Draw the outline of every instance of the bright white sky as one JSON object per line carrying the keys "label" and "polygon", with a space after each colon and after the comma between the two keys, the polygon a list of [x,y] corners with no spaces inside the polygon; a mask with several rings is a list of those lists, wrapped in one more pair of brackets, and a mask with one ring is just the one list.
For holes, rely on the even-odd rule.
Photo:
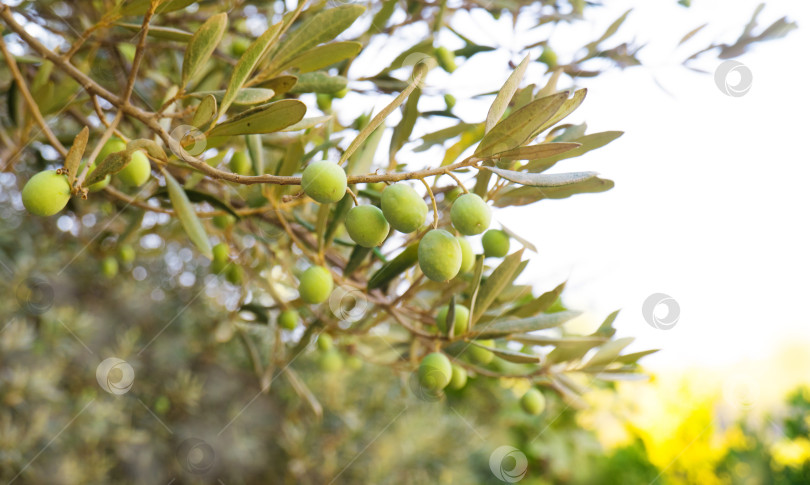
{"label": "bright white sky", "polygon": [[[690,10],[669,1],[649,2],[614,0],[598,14],[598,23],[573,28],[559,26],[551,42],[563,63],[573,55],[572,49],[598,37],[609,23],[630,7],[636,7],[623,28],[624,35],[648,44],[641,57],[648,65],[581,81],[590,91],[585,103],[567,121],[588,123],[590,132],[621,130],[627,133],[609,146],[560,163],[553,172],[594,170],[617,183],[612,191],[496,211],[496,219],[535,243],[538,249],[522,279],[543,292],[568,279],[564,301],[571,307],[588,311],[582,319],[596,324],[614,309],[623,308],[616,324],[620,335],[638,337],[631,349],[663,348],[645,364],[654,369],[681,367],[686,364],[719,365],[775,354],[785,341],[810,340],[809,319],[800,312],[810,291],[809,232],[800,215],[810,204],[808,155],[794,142],[807,136],[810,96],[805,86],[810,78],[806,54],[810,39],[802,27],[810,25],[810,2],[770,1],[760,17],[760,29],[785,14],[800,25],[787,38],[755,46],[742,60],[753,72],[753,87],[744,97],[727,97],[715,85],[713,75],[702,75],[678,66],[681,60],[712,41],[733,42],[759,2],[736,0],[694,1]],[[451,87],[459,99],[458,113],[468,122],[484,119],[489,102],[465,102],[465,97],[498,89],[508,75],[505,65],[508,51],[480,55],[450,76],[437,69],[432,72],[428,84]],[[486,16],[457,16],[453,24],[480,43],[517,49],[544,38],[547,30],[528,30],[529,24],[513,30],[509,18],[494,25]],[[644,322],[640,307],[647,296],[660,291],[677,299],[682,313],[678,324],[670,330],[656,330]],[[370,54],[385,65],[405,47],[390,42]],[[675,44],[685,33],[708,20],[711,25],[678,51]],[[526,76],[529,81],[544,85],[543,67],[535,64]],[[698,65],[711,72],[722,62],[709,55]],[[457,40],[450,35],[441,39],[452,48]],[[351,77],[375,73],[358,70]],[[611,42],[631,39],[620,34]],[[672,94],[655,85],[654,77]],[[387,153],[385,140],[378,156]],[[340,106],[352,104],[351,96]]]}

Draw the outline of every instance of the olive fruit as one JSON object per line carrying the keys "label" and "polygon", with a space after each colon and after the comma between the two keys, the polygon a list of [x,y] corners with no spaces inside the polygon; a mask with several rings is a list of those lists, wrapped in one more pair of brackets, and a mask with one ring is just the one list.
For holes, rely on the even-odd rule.
{"label": "olive fruit", "polygon": [[242,283],[243,277],[243,268],[237,264],[233,263],[228,266],[226,277],[227,281],[234,285],[238,285]]}
{"label": "olive fruit", "polygon": [[450,382],[448,386],[451,389],[458,390],[462,388],[466,385],[468,375],[465,369],[455,364],[452,364],[452,373]]}
{"label": "olive fruit", "polygon": [[100,151],[98,155],[93,162],[93,165],[97,165],[106,158],[110,154],[126,150],[126,143],[119,139],[114,137],[107,140],[107,141]]}
{"label": "olive fruit", "polygon": [[426,219],[428,208],[422,197],[412,188],[408,185],[404,183],[396,183],[385,188],[381,197],[381,207],[384,215],[392,227],[398,231],[405,233],[410,233],[420,228],[424,223]]}
{"label": "olive fruit", "polygon": [[278,320],[278,324],[283,328],[290,330],[296,329],[300,319],[298,312],[294,310],[285,310],[280,313]]}
{"label": "olive fruit", "polygon": [[333,289],[333,282],[332,277],[328,269],[322,266],[311,266],[300,275],[299,282],[299,293],[302,300],[307,303],[314,304],[320,303],[328,299]]}
{"label": "olive fruit", "polygon": [[453,95],[449,94],[445,94],[444,97],[445,104],[448,111],[452,110],[453,108],[456,104],[456,99]]}
{"label": "olive fruit", "polygon": [[[110,175],[106,175],[105,178],[100,181],[90,185],[87,189],[91,192],[97,192],[103,189],[109,185],[111,179]],[[88,172],[88,177],[95,170],[96,166],[95,164],[92,164]]]}
{"label": "olive fruit", "polygon": [[136,255],[133,247],[129,244],[125,244],[120,246],[118,252],[118,256],[122,263],[128,264],[134,261]]}
{"label": "olive fruit", "polygon": [[311,163],[303,172],[302,177],[302,188],[307,195],[319,203],[325,203],[336,202],[342,199],[346,193],[347,183],[346,175],[343,169],[337,164],[325,160]]}
{"label": "olive fruit", "polygon": [[556,66],[558,61],[557,55],[549,46],[545,46],[538,60],[538,61],[547,65],[548,67],[552,68]]}
{"label": "olive fruit", "polygon": [[235,173],[242,175],[250,175],[252,168],[252,164],[250,159],[247,154],[243,151],[236,151],[232,156],[229,164],[229,168]]}
{"label": "olive fruit", "polygon": [[23,188],[21,195],[23,203],[26,209],[33,214],[41,216],[51,216],[61,211],[67,205],[71,191],[66,175],[57,174],[55,170],[47,170],[38,173],[30,178]]}
{"label": "olive fruit", "polygon": [[508,235],[502,230],[496,230],[489,230],[482,236],[482,243],[485,256],[499,258],[507,255],[510,247],[510,240]]}
{"label": "olive fruit", "polygon": [[446,72],[451,73],[455,71],[457,67],[455,61],[455,57],[454,53],[447,48],[442,46],[436,49],[435,53],[437,58],[438,63]]}
{"label": "olive fruit", "polygon": [[234,221],[234,217],[229,214],[218,215],[213,217],[213,222],[214,226],[220,229],[225,229],[231,225]]}
{"label": "olive fruit", "polygon": [[530,388],[521,398],[520,403],[525,412],[532,415],[538,415],[542,413],[545,407],[545,399],[542,393],[538,390],[534,388]]}
{"label": "olive fruit", "polygon": [[462,261],[460,269],[459,274],[469,272],[473,267],[475,260],[475,256],[472,249],[471,245],[467,239],[463,237],[456,237],[457,240],[461,249],[462,257]]}
{"label": "olive fruit", "polygon": [[491,212],[489,207],[479,195],[468,193],[457,198],[453,203],[451,210],[451,218],[453,226],[462,234],[467,235],[474,235],[481,234],[489,227],[491,219]]}
{"label": "olive fruit", "polygon": [[216,274],[222,273],[227,267],[229,262],[230,250],[227,244],[223,243],[217,243],[212,249],[212,255],[213,255],[211,267],[213,272]]}
{"label": "olive fruit", "polygon": [[332,337],[329,334],[323,333],[318,336],[317,343],[318,348],[322,351],[328,351],[332,350],[334,345]]}
{"label": "olive fruit", "polygon": [[106,256],[102,261],[101,267],[103,275],[108,278],[114,278],[118,273],[118,263],[116,259],[111,256]]}
{"label": "olive fruit", "polygon": [[326,372],[336,372],[340,371],[343,367],[343,362],[340,354],[336,351],[332,350],[324,353],[320,357],[319,361],[319,365],[322,370]]}
{"label": "olive fruit", "polygon": [[424,357],[421,362],[418,369],[418,374],[420,385],[425,388],[433,391],[437,391],[445,388],[450,382],[452,375],[452,367],[450,362],[444,354],[438,352],[434,352]]}
{"label": "olive fruit", "polygon": [[[493,360],[494,356],[493,352],[487,349],[482,348],[475,345],[469,345],[468,351],[471,357],[478,362],[482,364],[489,364]],[[476,343],[489,347],[494,347],[494,340],[481,340]]]}
{"label": "olive fruit", "polygon": [[233,56],[237,57],[241,57],[245,53],[247,49],[250,45],[250,41],[242,37],[235,37],[231,42],[230,47],[230,51]]}
{"label": "olive fruit", "polygon": [[316,93],[316,103],[318,108],[322,111],[326,113],[331,111],[332,103],[332,95],[325,93]]}
{"label": "olive fruit", "polygon": [[[453,335],[458,336],[466,332],[469,318],[469,311],[467,307],[459,304],[455,304],[454,309],[454,322]],[[446,334],[448,330],[448,324],[447,319],[449,311],[449,306],[445,305],[440,308],[436,317],[436,322],[439,329]]]}
{"label": "olive fruit", "polygon": [[455,237],[445,230],[435,229],[425,234],[419,242],[418,251],[419,266],[424,274],[433,281],[442,282],[450,280],[458,274],[462,261],[461,247]]}
{"label": "olive fruit", "polygon": [[137,150],[131,154],[130,162],[118,173],[119,179],[126,185],[133,187],[138,187],[144,184],[149,179],[151,171],[151,165],[146,155],[143,151]]}
{"label": "olive fruit", "polygon": [[354,242],[363,247],[369,248],[379,246],[384,241],[388,234],[390,229],[389,224],[381,210],[375,206],[371,205],[364,205],[351,208],[346,217],[345,225],[349,235]]}

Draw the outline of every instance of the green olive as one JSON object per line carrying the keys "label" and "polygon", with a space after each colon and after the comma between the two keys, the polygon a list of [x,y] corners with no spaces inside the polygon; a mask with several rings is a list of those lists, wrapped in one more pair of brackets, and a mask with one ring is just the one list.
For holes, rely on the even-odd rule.
{"label": "green olive", "polygon": [[241,175],[250,175],[252,172],[252,163],[248,155],[243,151],[236,151],[231,158],[229,164],[229,168],[235,173]]}
{"label": "green olive", "polygon": [[328,299],[333,289],[333,282],[332,277],[328,269],[322,266],[311,266],[300,275],[299,282],[299,293],[302,300],[307,303],[312,304],[320,303]]}
{"label": "green olive", "polygon": [[26,209],[33,214],[41,216],[50,216],[59,212],[67,205],[71,192],[71,188],[65,175],[57,174],[55,170],[47,170],[38,173],[29,179],[23,188],[21,195],[23,203]]}
{"label": "green olive", "polygon": [[410,233],[415,231],[423,225],[426,219],[428,208],[422,197],[412,188],[408,185],[404,183],[396,183],[385,188],[381,197],[381,207],[384,215],[392,227],[398,231],[405,233]]}
{"label": "green olive", "polygon": [[450,280],[458,274],[462,263],[462,254],[460,246],[455,237],[445,230],[435,229],[425,234],[419,242],[418,251],[419,266],[424,274],[433,281],[442,282]]}
{"label": "green olive", "polygon": [[468,235],[474,235],[481,234],[489,227],[491,219],[491,211],[489,207],[479,195],[468,193],[457,198],[453,204],[451,210],[451,218],[453,225],[461,234]]}
{"label": "green olive", "polygon": [[317,161],[309,164],[302,174],[302,188],[307,195],[319,203],[325,203],[336,202],[342,199],[346,193],[347,183],[346,173],[340,166],[333,162],[325,161]]}
{"label": "green olive", "polygon": [[493,257],[500,258],[505,256],[508,254],[510,246],[510,238],[503,230],[489,230],[482,236],[482,241],[485,257]]}
{"label": "green olive", "polygon": [[433,391],[437,391],[445,388],[450,382],[452,375],[452,367],[450,362],[444,354],[436,352],[424,357],[419,365],[418,374],[420,385],[425,388]]}
{"label": "green olive", "polygon": [[350,209],[346,217],[345,224],[347,231],[354,242],[361,246],[369,248],[379,246],[386,238],[390,230],[389,224],[381,210],[375,206],[371,205],[363,205],[354,207]]}
{"label": "green olive", "polygon": [[545,399],[542,393],[538,390],[534,388],[530,388],[521,398],[520,403],[525,412],[532,415],[538,415],[542,413],[545,408]]}
{"label": "green olive", "polygon": [[466,384],[468,376],[465,369],[455,364],[452,364],[452,374],[450,382],[448,387],[452,389],[457,390],[462,389]]}
{"label": "green olive", "polygon": [[[467,350],[471,358],[478,362],[482,364],[488,364],[492,361],[494,357],[494,353],[490,350],[479,347],[475,345],[470,345]],[[491,349],[495,345],[493,340],[478,340],[477,343],[487,347],[491,347]]]}
{"label": "green olive", "polygon": [[[453,335],[458,336],[463,334],[467,331],[469,316],[469,311],[467,307],[459,304],[454,304],[454,328]],[[438,327],[442,333],[446,334],[448,330],[447,318],[449,311],[449,305],[441,306],[436,317],[436,322]]]}
{"label": "green olive", "polygon": [[151,166],[147,156],[142,150],[137,150],[131,154],[130,162],[118,173],[118,177],[125,185],[133,187],[140,187],[149,179],[151,172]]}
{"label": "green olive", "polygon": [[285,310],[280,313],[278,320],[278,324],[283,328],[288,330],[292,330],[296,328],[300,320],[300,317],[297,311],[293,310]]}
{"label": "green olive", "polygon": [[457,240],[461,249],[462,257],[462,261],[459,273],[460,274],[469,272],[473,267],[475,262],[475,256],[473,252],[472,247],[468,240],[463,237],[456,237]]}

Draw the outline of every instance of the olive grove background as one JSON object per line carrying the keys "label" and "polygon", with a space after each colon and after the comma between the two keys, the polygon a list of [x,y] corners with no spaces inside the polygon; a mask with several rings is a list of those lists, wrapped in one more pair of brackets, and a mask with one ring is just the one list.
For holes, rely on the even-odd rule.
{"label": "olive grove background", "polygon": [[[487,111],[498,91],[478,89],[476,75],[464,74],[465,91],[447,89],[453,72],[497,52],[509,52],[510,62],[485,66],[501,86],[526,58],[529,70],[502,113],[507,119],[521,107],[566,89],[580,103],[591,78],[640,66],[639,43],[614,40],[632,12],[608,19],[599,4],[587,2],[319,2],[302,4],[252,1],[48,1],[2,3],[4,61],[0,66],[3,111],[0,144],[0,270],[3,274],[0,307],[0,479],[11,483],[706,483],[807,483],[807,390],[787,395],[784,409],[755,424],[735,417],[716,430],[724,445],[700,448],[699,465],[663,460],[643,430],[627,425],[632,439],[617,446],[606,446],[593,410],[613,398],[624,380],[646,379],[637,362],[648,349],[625,351],[631,336],[617,335],[610,313],[596,331],[583,336],[561,325],[577,315],[565,305],[564,286],[536,288],[520,274],[534,247],[514,226],[511,255],[504,260],[478,258],[476,271],[441,285],[423,281],[413,262],[397,270],[386,264],[415,241],[407,236],[393,235],[380,250],[359,254],[340,224],[342,202],[333,207],[314,205],[295,184],[247,184],[199,171],[139,116],[116,116],[120,107],[76,80],[68,65],[117,97],[131,88],[132,105],[166,115],[157,122],[185,149],[225,174],[234,149],[250,152],[253,176],[294,177],[308,160],[340,160],[353,140],[363,141],[346,165],[358,198],[375,204],[386,175],[447,166],[479,153]],[[165,160],[152,155],[153,178],[143,189],[127,189],[116,182],[83,200],[78,192],[59,215],[41,219],[25,212],[18,191],[35,172],[64,165],[65,153],[83,126],[89,127],[88,156],[107,130],[127,140],[154,140],[164,148]],[[252,73],[251,84],[275,92],[258,103],[300,100],[307,115],[268,132],[241,131],[222,140],[191,127],[204,93],[215,92],[218,104],[246,46],[278,23],[287,29]],[[497,357],[489,365],[478,364],[435,329],[434,309],[452,296],[471,307],[489,289],[482,324],[536,317],[538,331],[496,333]],[[455,174],[468,189],[486,194],[497,210],[613,188],[613,181],[596,177],[559,188],[518,187],[500,179],[482,183],[479,168],[461,167]],[[682,26],[683,69],[700,59],[736,59],[759,42],[781,38],[796,27],[788,19],[743,25],[735,37],[695,42],[698,24]],[[619,131],[594,132],[585,124],[557,120],[529,139],[507,140],[507,149],[534,143],[581,143],[576,150],[509,167],[527,175],[595,149],[588,160],[599,160],[599,148],[619,138]],[[419,356],[439,345],[469,370],[467,386],[438,395],[425,392],[413,376]],[[184,94],[178,89],[186,48],[205,21],[224,11],[227,30]],[[295,278],[314,258],[326,258],[340,278],[336,296],[320,306],[301,303]],[[460,28],[476,18],[532,26],[534,40],[518,45],[480,45]],[[175,216],[180,206],[166,191],[166,173],[181,181],[206,243]],[[597,24],[595,36],[555,53],[553,35],[558,25]],[[218,276],[204,253],[213,241],[229,243],[234,271]],[[429,180],[443,224],[457,184],[448,176]],[[522,412],[519,397],[534,384],[542,389],[548,405],[539,417]],[[675,426],[684,431],[713,423],[711,399]],[[304,323],[294,330],[282,330],[275,322],[280,309],[297,307]],[[364,130],[379,112],[405,90],[410,90],[377,130]],[[347,12],[346,26],[332,33],[321,14],[337,10]],[[316,53],[284,66],[285,49]],[[43,62],[45,48],[63,57],[61,62]],[[677,453],[688,449],[695,433],[685,433]],[[318,345],[319,334],[332,335],[334,346]],[[23,78],[37,111],[20,91]],[[235,103],[228,120],[250,105]],[[599,127],[610,122],[611,113],[600,113]],[[135,258],[126,257],[123,247],[134,247]],[[336,41],[346,46],[318,52]],[[598,205],[600,194],[582,196]],[[419,179],[412,182],[431,201]],[[145,17],[152,33],[142,36]]]}

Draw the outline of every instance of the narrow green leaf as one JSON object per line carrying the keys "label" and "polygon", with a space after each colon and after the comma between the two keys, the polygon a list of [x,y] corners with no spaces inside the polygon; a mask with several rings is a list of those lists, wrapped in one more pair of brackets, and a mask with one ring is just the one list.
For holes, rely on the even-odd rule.
{"label": "narrow green leaf", "polygon": [[528,66],[529,62],[528,54],[510,75],[496,96],[488,112],[485,124],[485,132],[488,132],[498,123],[508,107],[511,100],[518,88]]}
{"label": "narrow green leaf", "polygon": [[[276,94],[272,89],[262,88],[241,88],[236,94],[234,98],[231,100],[231,104],[242,106],[249,106],[269,102]],[[213,95],[218,102],[222,101],[226,93],[224,90],[218,90],[214,91],[201,91],[189,94],[190,97],[203,98],[209,95]],[[220,108],[220,113],[224,114],[225,111]]]}
{"label": "narrow green leaf", "polygon": [[517,276],[517,271],[521,264],[523,251],[522,249],[504,258],[502,262],[490,275],[481,286],[475,304],[472,319],[473,324],[478,321],[483,314],[495,300],[504,288],[512,282]]}
{"label": "narrow green leaf", "polygon": [[149,139],[134,139],[127,143],[127,150],[130,154],[137,150],[143,150],[151,157],[164,162],[168,160],[165,152],[159,144],[153,140]]}
{"label": "narrow green leaf", "polygon": [[619,310],[616,310],[606,317],[606,318],[597,330],[593,335],[596,336],[600,336],[609,338],[616,334],[616,329],[612,326],[619,313]]}
{"label": "narrow green leaf", "polygon": [[[115,10],[119,10],[119,15],[123,16],[140,15],[145,14],[150,5],[151,0],[124,0],[116,6]],[[166,13],[183,9],[198,0],[167,0],[162,2],[155,10],[155,14]]]}
{"label": "narrow green leaf", "polygon": [[516,240],[526,248],[536,253],[538,253],[536,246],[530,241],[524,238],[504,225],[501,225],[502,230],[511,238]]}
{"label": "narrow green leaf", "polygon": [[230,106],[237,98],[245,83],[255,69],[259,62],[268,52],[273,42],[279,34],[283,23],[279,22],[268,28],[262,35],[252,42],[240,58],[234,69],[230,79],[221,104],[220,115],[224,114]]}
{"label": "narrow green leaf", "polygon": [[298,122],[279,131],[286,132],[292,132],[297,131],[306,130],[325,123],[329,121],[335,117],[332,115],[323,115],[325,116],[320,116],[305,118]]}
{"label": "narrow green leaf", "polygon": [[64,166],[68,173],[68,184],[72,187],[75,181],[81,159],[85,151],[89,135],[89,129],[86,125],[76,136],[66,156]]}
{"label": "narrow green leaf", "polygon": [[549,309],[560,296],[565,288],[566,283],[562,283],[552,290],[544,293],[536,299],[530,302],[520,306],[510,312],[511,315],[524,318],[535,315],[539,313],[544,312]]}
{"label": "narrow green leaf", "polygon": [[207,94],[203,99],[196,109],[191,121],[191,125],[201,129],[212,121],[216,115],[217,111],[217,102],[215,96],[212,94]]}
{"label": "narrow green leaf", "polygon": [[112,153],[108,155],[101,161],[93,171],[89,173],[83,184],[86,188],[96,183],[101,181],[108,175],[113,175],[121,171],[130,162],[131,154],[126,150],[123,151]]}
{"label": "narrow green leaf", "polygon": [[226,13],[219,13],[209,18],[191,38],[186,49],[183,62],[181,86],[185,86],[188,81],[204,66],[218,45],[226,29],[228,21]]}
{"label": "narrow green leaf", "polygon": [[608,342],[603,345],[583,367],[589,367],[604,366],[614,362],[624,348],[631,344],[635,339],[632,337],[625,337]]}
{"label": "narrow green leaf", "polygon": [[590,151],[606,145],[621,136],[624,132],[616,131],[609,131],[581,136],[574,141],[582,146],[557,155],[552,156],[530,161],[523,169],[532,172],[540,172],[546,170],[561,160],[580,156]]}
{"label": "narrow green leaf", "polygon": [[393,160],[396,154],[409,139],[415,125],[416,121],[419,116],[419,112],[417,107],[421,94],[421,89],[417,88],[410,94],[407,101],[402,107],[402,118],[395,128],[394,128],[389,148],[389,159]]}
{"label": "narrow green leaf", "polygon": [[273,102],[249,110],[214,127],[210,132],[210,136],[229,136],[245,134],[258,134],[275,132],[300,121],[306,112],[306,105],[300,101],[289,99]]}
{"label": "narrow green leaf", "polygon": [[414,152],[420,152],[425,151],[434,145],[441,144],[448,140],[456,137],[475,127],[475,124],[465,123],[459,123],[449,127],[427,134],[421,137],[423,144],[413,149]]}
{"label": "narrow green leaf", "polygon": [[210,259],[213,258],[211,246],[208,237],[202,224],[197,215],[195,210],[186,193],[180,185],[166,170],[162,170],[167,186],[168,191],[173,208],[185,231],[191,240],[197,247],[203,255]]}
{"label": "narrow green leaf", "polygon": [[490,351],[498,357],[509,362],[521,364],[535,364],[540,363],[541,359],[539,355],[532,355],[501,348],[482,345],[474,341],[469,344]]}
{"label": "narrow green leaf", "polygon": [[541,98],[514,112],[497,124],[484,136],[475,152],[475,156],[485,157],[517,147],[525,143],[537,128],[553,116],[568,97],[568,92],[563,92]]}
{"label": "narrow green leaf", "polygon": [[505,190],[497,195],[494,202],[495,207],[520,206],[536,202],[545,199],[560,199],[583,193],[597,193],[607,191],[614,187],[613,181],[594,177],[581,182],[561,186],[547,187],[537,187],[527,186]]}
{"label": "narrow green leaf", "polygon": [[261,135],[257,134],[245,135],[246,144],[256,175],[263,174],[265,173],[264,151],[262,143]]}
{"label": "narrow green leaf", "polygon": [[623,364],[635,364],[641,358],[657,352],[661,349],[650,349],[652,350],[641,351],[622,355],[616,358],[615,362]]}
{"label": "narrow green leaf", "polygon": [[583,337],[550,337],[531,334],[517,335],[514,334],[510,336],[510,340],[530,345],[564,347],[574,347],[588,345],[586,350],[597,346],[607,341],[606,337],[595,337],[591,336]]}
{"label": "narrow green leaf", "polygon": [[[231,206],[212,194],[184,187],[184,190],[190,202],[195,203],[200,203],[205,202],[216,208],[221,209],[227,212],[238,220],[242,218]],[[163,189],[154,193],[152,197],[169,197],[169,193],[168,189]]]}
{"label": "narrow green leaf", "polygon": [[371,168],[373,164],[375,154],[378,148],[385,130],[384,124],[375,129],[371,134],[353,155],[349,159],[346,166],[346,171],[347,175],[357,175],[371,172]]}
{"label": "narrow green leaf", "polygon": [[[159,39],[182,42],[188,42],[192,37],[192,33],[183,30],[169,27],[150,25],[147,35],[154,38]],[[142,28],[142,24],[119,23],[114,24],[133,32],[140,32]]]}
{"label": "narrow green leaf", "polygon": [[597,176],[597,172],[578,172],[555,174],[532,173],[520,172],[496,168],[497,167],[483,167],[505,179],[518,184],[526,186],[539,187],[557,187],[584,182]]}
{"label": "narrow green leaf", "polygon": [[581,146],[579,143],[550,142],[541,144],[521,147],[494,154],[490,158],[503,161],[526,160],[532,160],[540,158],[549,157],[570,151]]}
{"label": "narrow green leaf", "polygon": [[338,202],[332,214],[325,232],[324,241],[325,246],[328,246],[331,242],[338,228],[345,218],[348,212],[353,206],[353,200],[350,194],[347,192],[345,196]]}
{"label": "narrow green leaf", "polygon": [[372,275],[367,284],[368,290],[371,290],[385,287],[390,281],[404,272],[416,263],[418,259],[418,243],[414,243],[405,248],[402,252],[393,259],[386,263],[376,272]]}
{"label": "narrow green leaf", "polygon": [[583,88],[576,91],[571,99],[567,99],[554,115],[548,120],[537,128],[533,134],[532,138],[537,136],[546,129],[556,124],[560,121],[565,118],[578,108],[584,100],[587,94],[587,89]]}
{"label": "narrow green leaf", "polygon": [[298,77],[289,75],[281,75],[283,76],[278,76],[261,83],[260,86],[268,89],[272,89],[278,96],[285,94],[293,88],[297,82]]}
{"label": "narrow green leaf", "polygon": [[351,276],[363,262],[372,250],[373,249],[356,245],[353,249],[350,256],[348,261],[343,271],[343,276],[346,277]]}
{"label": "narrow green leaf", "polygon": [[347,87],[348,81],[346,77],[337,75],[332,77],[328,73],[321,71],[303,73],[298,75],[296,84],[291,88],[289,92],[298,94],[314,92],[317,93],[334,94],[342,90]]}
{"label": "narrow green leaf", "polygon": [[480,325],[474,328],[471,333],[478,338],[486,339],[489,338],[498,338],[517,333],[523,333],[556,327],[580,315],[582,312],[570,311],[565,311],[556,313],[542,314],[521,319],[497,321],[486,325]]}
{"label": "narrow green leaf", "polygon": [[349,27],[366,9],[361,5],[349,4],[322,10],[303,22],[301,26],[293,31],[273,49],[273,59],[269,67],[263,71],[267,73],[278,72],[276,66],[282,66],[302,53],[315,46],[333,39]]}
{"label": "narrow green leaf", "polygon": [[361,50],[362,44],[358,42],[348,41],[336,42],[315,47],[290,60],[276,69],[276,72],[282,72],[292,68],[298,73],[306,73],[322,69],[347,59],[355,57]]}

